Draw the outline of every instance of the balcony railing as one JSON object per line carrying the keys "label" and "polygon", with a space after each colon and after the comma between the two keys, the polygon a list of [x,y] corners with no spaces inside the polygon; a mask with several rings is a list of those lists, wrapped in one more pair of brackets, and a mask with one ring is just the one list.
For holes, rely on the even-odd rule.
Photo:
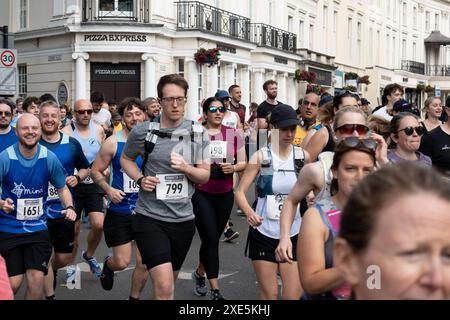
{"label": "balcony railing", "polygon": [[182,2],[176,2],[177,10],[177,30],[199,30],[209,32],[243,40],[250,41],[250,19],[200,2],[196,1],[184,1]]}
{"label": "balcony railing", "polygon": [[425,74],[425,64],[420,62],[407,60],[402,60],[401,63],[401,70],[423,75]]}
{"label": "balcony railing", "polygon": [[297,42],[295,33],[288,32],[268,25],[259,23],[260,24],[252,24],[252,37],[251,41],[255,43],[259,46],[264,46],[282,50],[287,51],[296,52],[296,44]]}
{"label": "balcony railing", "polygon": [[143,23],[150,23],[149,4],[149,0],[128,0],[110,1],[86,0],[82,0],[83,8],[82,21],[85,22],[110,21],[129,21]]}
{"label": "balcony railing", "polygon": [[427,74],[428,76],[445,77],[450,76],[450,66],[444,65],[428,65],[427,68]]}

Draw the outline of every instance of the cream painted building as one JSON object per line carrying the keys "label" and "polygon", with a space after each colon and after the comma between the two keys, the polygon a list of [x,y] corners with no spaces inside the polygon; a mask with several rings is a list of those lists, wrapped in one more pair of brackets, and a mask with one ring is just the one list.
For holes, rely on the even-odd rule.
{"label": "cream painted building", "polygon": [[[143,98],[156,95],[157,80],[164,74],[179,73],[186,77],[190,86],[188,97],[188,117],[195,120],[200,116],[200,101],[209,96],[214,95],[218,88],[226,89],[233,84],[239,84],[243,92],[242,103],[248,106],[250,101],[261,102],[266,98],[261,87],[265,80],[274,79],[279,83],[279,100],[295,106],[298,97],[294,74],[302,57],[296,53],[297,38],[295,34],[287,31],[286,21],[279,18],[288,14],[287,2],[266,0],[228,1],[211,0],[205,1],[110,0],[1,0],[0,21],[8,21],[10,32],[14,34],[15,46],[18,51],[21,95],[38,95],[49,92],[70,103],[79,98],[87,98],[93,90],[103,91],[108,98],[120,99],[126,96],[137,96]],[[197,64],[193,56],[199,48],[217,48],[222,52],[220,62],[211,66]]]}

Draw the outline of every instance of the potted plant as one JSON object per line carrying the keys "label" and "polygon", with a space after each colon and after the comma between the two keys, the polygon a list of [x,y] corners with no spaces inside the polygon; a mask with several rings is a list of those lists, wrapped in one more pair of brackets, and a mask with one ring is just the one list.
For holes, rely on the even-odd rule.
{"label": "potted plant", "polygon": [[351,72],[349,72],[345,74],[345,78],[346,82],[348,80],[357,80],[359,77],[357,73]]}
{"label": "potted plant", "polygon": [[314,83],[316,80],[317,76],[315,72],[309,72],[305,70],[296,69],[294,78],[297,82],[304,81],[308,82],[309,83]]}
{"label": "potted plant", "polygon": [[423,84],[419,83],[418,85],[417,83],[416,90],[416,91],[421,92],[423,92],[424,91],[426,86],[424,85],[426,84]]}
{"label": "potted plant", "polygon": [[199,64],[208,64],[208,67],[210,67],[214,64],[218,64],[218,63],[220,59],[220,51],[218,48],[214,48],[210,49],[201,48],[194,54],[194,58],[198,65]]}
{"label": "potted plant", "polygon": [[357,92],[357,88],[356,87],[351,85],[346,85],[348,86],[344,86],[343,89],[343,90],[353,92]]}
{"label": "potted plant", "polygon": [[371,82],[369,81],[369,77],[368,75],[364,75],[364,76],[358,78],[357,81],[358,83],[363,84],[369,85]]}

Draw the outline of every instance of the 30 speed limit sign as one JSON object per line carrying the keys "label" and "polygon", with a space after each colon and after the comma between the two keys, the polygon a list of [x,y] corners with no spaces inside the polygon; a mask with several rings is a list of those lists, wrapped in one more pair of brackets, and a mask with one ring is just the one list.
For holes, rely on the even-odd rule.
{"label": "30 speed limit sign", "polygon": [[3,50],[0,57],[0,61],[3,67],[10,67],[14,66],[16,58],[14,52],[10,50]]}

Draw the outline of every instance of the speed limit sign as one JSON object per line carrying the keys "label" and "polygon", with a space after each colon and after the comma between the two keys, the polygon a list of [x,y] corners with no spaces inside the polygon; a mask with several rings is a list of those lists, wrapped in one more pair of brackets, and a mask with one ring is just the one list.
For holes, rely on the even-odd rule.
{"label": "speed limit sign", "polygon": [[10,50],[3,50],[0,56],[0,61],[3,67],[12,67],[15,63],[16,58],[14,52]]}

